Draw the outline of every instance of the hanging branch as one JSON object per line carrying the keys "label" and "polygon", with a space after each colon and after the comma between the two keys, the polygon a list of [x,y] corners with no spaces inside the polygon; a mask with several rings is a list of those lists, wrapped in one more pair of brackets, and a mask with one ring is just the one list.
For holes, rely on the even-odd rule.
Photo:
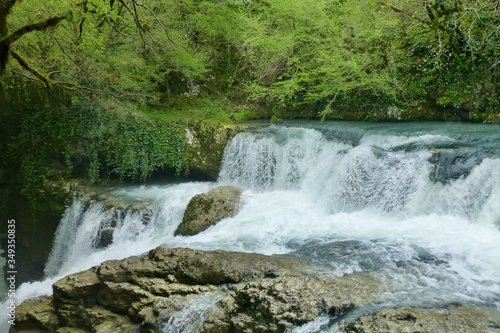
{"label": "hanging branch", "polygon": [[146,49],[147,44],[145,40],[143,32],[143,28],[140,22],[135,3],[133,3],[133,6],[134,10],[133,10],[126,4],[124,0],[119,0],[119,1],[132,17],[140,36],[143,43],[144,48]]}
{"label": "hanging branch", "polygon": [[178,47],[183,49],[190,54],[192,54],[192,52],[185,47],[181,45],[180,45],[173,40],[169,34],[167,27],[166,27],[154,12],[153,10],[144,4],[140,3],[139,3],[135,0],[133,0],[134,4],[145,9],[153,16],[155,20],[161,27],[164,31],[167,38],[172,44]]}
{"label": "hanging branch", "polygon": [[[67,17],[65,16],[59,16],[50,18],[45,21],[28,25],[27,25],[0,39],[0,77],[4,74],[8,60],[9,53],[10,54],[15,57],[16,52],[11,53],[11,45],[16,41],[26,34],[35,31],[43,31],[56,26],[63,20]],[[20,60],[16,58],[16,60]]]}
{"label": "hanging branch", "polygon": [[48,75],[44,74],[43,74],[33,67],[18,53],[14,50],[10,48],[10,54],[13,58],[17,60],[20,65],[35,76],[37,78],[44,83],[47,88],[51,88],[52,84],[51,80],[49,79]]}

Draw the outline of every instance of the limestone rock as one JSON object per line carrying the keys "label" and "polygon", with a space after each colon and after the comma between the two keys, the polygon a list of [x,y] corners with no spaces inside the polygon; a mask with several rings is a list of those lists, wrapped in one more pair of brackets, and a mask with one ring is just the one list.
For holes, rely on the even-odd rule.
{"label": "limestone rock", "polygon": [[191,199],[187,207],[182,221],[175,233],[175,235],[191,236],[200,233],[224,218],[235,216],[239,207],[240,198],[242,190],[233,186],[220,186],[206,193],[198,194]]}
{"label": "limestone rock", "polygon": [[94,333],[112,333],[116,332],[127,333],[138,333],[139,331],[137,326],[127,317],[118,315],[104,308],[97,306],[81,309],[81,312],[83,327]]}
{"label": "limestone rock", "polygon": [[378,280],[368,275],[357,274],[343,277],[282,277],[257,281],[249,283],[237,290],[234,297],[236,307],[228,312],[233,332],[283,332],[285,329],[311,321],[319,316],[327,314],[337,315],[372,300],[380,288]]}
{"label": "limestone rock", "polygon": [[189,175],[204,179],[216,180],[218,177],[220,166],[223,156],[224,150],[228,142],[237,134],[245,130],[249,126],[243,125],[229,125],[225,126],[204,124],[199,122],[189,124],[186,128],[186,144],[183,150],[183,154],[187,163]]}
{"label": "limestone rock", "polygon": [[152,298],[151,294],[140,287],[130,283],[125,282],[119,283],[105,281],[97,294],[97,302],[101,305],[119,314],[127,314],[132,303],[139,302]]}
{"label": "limestone rock", "polygon": [[98,271],[99,276],[103,281],[116,282],[125,282],[138,281],[140,277],[153,278],[160,278],[171,283],[178,282],[188,285],[218,285],[226,283],[238,283],[246,280],[289,275],[299,275],[313,271],[314,265],[293,257],[287,256],[269,256],[251,253],[242,253],[219,250],[215,251],[205,251],[183,248],[173,249],[159,247],[151,251],[145,258],[132,257],[122,260],[112,260],[102,263]]}
{"label": "limestone rock", "polygon": [[53,286],[54,297],[57,299],[66,298],[78,300],[79,299],[85,299],[89,297],[92,298],[96,293],[98,289],[101,282],[98,276],[93,268],[86,271],[81,272],[70,275],[56,282]]}
{"label": "limestone rock", "polygon": [[267,256],[258,254],[221,251],[203,251],[188,249],[172,249],[158,247],[145,256],[103,262],[101,266],[63,278],[53,285],[53,298],[25,302],[18,309],[19,326],[10,331],[14,333],[42,332],[83,333],[131,332],[155,333],[172,319],[181,318],[193,306],[206,306],[196,313],[198,320],[196,324],[200,333],[281,332],[287,328],[302,324],[321,315],[342,313],[373,298],[378,293],[379,285],[375,278],[359,274],[342,277],[310,276],[311,272],[318,271],[314,265],[293,257],[283,256]]}
{"label": "limestone rock", "polygon": [[97,240],[96,245],[95,243],[96,248],[104,248],[112,244],[113,240],[113,236],[115,229],[116,228],[110,227],[102,227],[98,232]]}
{"label": "limestone rock", "polygon": [[59,321],[55,311],[54,310],[52,302],[52,297],[40,300],[29,300],[21,304],[16,310],[16,325],[11,329],[11,333],[22,332],[29,330],[54,331],[59,327]]}
{"label": "limestone rock", "polygon": [[78,328],[70,327],[62,327],[57,330],[56,333],[87,333],[89,332]]}
{"label": "limestone rock", "polygon": [[500,328],[493,328],[494,326],[499,327],[499,314],[485,310],[462,306],[445,309],[424,309],[408,308],[390,309],[382,310],[374,314],[361,317],[354,323],[348,326],[346,332],[351,333],[373,333],[377,332],[396,333],[402,332],[409,333],[445,333],[449,332],[458,333],[496,333],[500,332]]}

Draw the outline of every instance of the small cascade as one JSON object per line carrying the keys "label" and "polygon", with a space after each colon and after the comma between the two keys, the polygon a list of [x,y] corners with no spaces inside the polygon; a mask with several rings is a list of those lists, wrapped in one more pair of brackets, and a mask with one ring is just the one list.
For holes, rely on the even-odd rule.
{"label": "small cascade", "polygon": [[332,319],[328,316],[321,316],[312,321],[305,324],[301,326],[285,330],[285,333],[340,333],[339,329],[337,324],[330,325]]}
{"label": "small cascade", "polygon": [[177,312],[172,315],[167,322],[161,325],[160,332],[163,333],[195,333],[199,332],[205,322],[206,312],[217,304],[221,300],[223,295],[217,294],[206,293],[192,299],[189,303],[185,305]]}
{"label": "small cascade", "polygon": [[109,214],[104,211],[101,205],[95,205],[87,208],[84,203],[78,200],[74,200],[73,204],[66,210],[56,232],[54,244],[44,271],[46,276],[51,277],[55,275],[61,269],[63,265],[74,260],[78,260],[87,255],[95,242],[100,229],[99,228],[102,220],[107,218]]}
{"label": "small cascade", "polygon": [[317,159],[322,152],[329,150],[329,154],[334,154],[338,151],[349,147],[342,144],[332,145],[324,140],[323,136],[318,131],[302,129],[286,129],[274,126],[274,131],[261,133],[248,132],[237,135],[226,147],[219,179],[220,183],[229,183],[246,188],[258,190],[287,189],[299,189],[305,176],[310,170],[311,162]]}
{"label": "small cascade", "polygon": [[[162,188],[158,194],[158,187],[121,190],[110,193],[106,199],[97,200],[85,198],[79,199],[75,198],[72,204],[65,212],[56,232],[54,244],[44,271],[47,277],[76,272],[75,268],[85,269],[101,262],[101,258],[122,258],[123,254],[136,255],[150,250],[153,246],[162,244],[168,237],[172,237],[177,226],[180,222],[184,211],[190,198],[208,187],[208,185],[187,184],[183,186]],[[141,199],[137,204],[137,194]]]}

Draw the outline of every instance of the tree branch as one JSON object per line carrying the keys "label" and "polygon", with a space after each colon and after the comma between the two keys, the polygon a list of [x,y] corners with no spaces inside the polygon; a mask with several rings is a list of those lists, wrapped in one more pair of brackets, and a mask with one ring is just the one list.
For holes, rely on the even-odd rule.
{"label": "tree branch", "polygon": [[65,16],[58,17],[54,17],[50,18],[45,21],[32,24],[23,27],[19,29],[7,36],[0,40],[0,45],[3,46],[5,45],[8,46],[19,39],[24,35],[30,32],[37,31],[43,31],[49,28],[54,27],[67,17]]}
{"label": "tree branch", "polygon": [[[59,23],[67,17],[65,16],[59,16],[50,18],[45,21],[33,24],[27,25],[0,39],[0,76],[2,76],[5,71],[8,61],[9,55],[11,55],[22,64],[23,63],[19,60],[20,55],[15,52],[11,50],[11,44],[19,39],[26,34],[35,31],[43,31],[49,28],[54,27]],[[15,3],[15,1],[10,1],[11,3]]]}
{"label": "tree branch", "polygon": [[29,63],[18,53],[14,50],[10,49],[10,55],[15,59],[16,59],[21,66],[31,73],[37,78],[44,83],[47,88],[51,88],[52,83],[50,79],[47,75],[43,74],[36,69],[29,65]]}
{"label": "tree branch", "polygon": [[428,25],[430,23],[426,21],[415,16],[410,13],[409,13],[402,9],[396,7],[384,2],[380,1],[377,2],[381,5],[389,8],[396,12],[404,14],[420,22]]}

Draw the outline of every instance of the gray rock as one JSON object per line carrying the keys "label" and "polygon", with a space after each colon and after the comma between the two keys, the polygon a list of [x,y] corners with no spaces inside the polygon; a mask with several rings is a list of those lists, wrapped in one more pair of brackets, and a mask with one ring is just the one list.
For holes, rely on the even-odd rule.
{"label": "gray rock", "polygon": [[104,227],[99,230],[97,238],[97,241],[95,245],[96,248],[104,248],[110,245],[113,241],[113,236],[115,229],[116,228],[110,227]]}
{"label": "gray rock", "polygon": [[98,274],[103,281],[114,282],[128,282],[137,281],[140,277],[151,278],[160,278],[170,283],[179,282],[188,285],[219,285],[227,283],[237,283],[247,280],[290,275],[298,276],[307,273],[313,272],[315,267],[309,263],[291,256],[269,256],[252,253],[242,253],[219,250],[215,251],[205,251],[183,248],[173,249],[159,247],[153,250],[144,258],[132,257],[121,260],[112,260],[102,263],[98,270]]}
{"label": "gray rock", "polygon": [[192,236],[201,232],[225,218],[234,216],[238,211],[242,190],[233,186],[220,186],[206,193],[198,194],[191,199],[184,214],[183,220],[175,232],[175,235]]}
{"label": "gray rock", "polygon": [[492,326],[498,327],[500,317],[498,312],[485,309],[481,309],[462,306],[445,309],[428,309],[408,308],[390,309],[382,310],[374,314],[361,317],[354,323],[349,325],[346,329],[346,333],[373,333],[377,332],[394,333],[401,333],[399,332],[411,333],[499,333],[500,329]]}
{"label": "gray rock", "polygon": [[287,328],[302,324],[324,314],[338,314],[369,301],[379,293],[379,283],[374,277],[358,274],[342,277],[311,276],[316,267],[297,258],[285,256],[267,256],[258,254],[221,251],[203,251],[188,249],[172,249],[158,247],[145,256],[103,262],[101,266],[63,278],[53,285],[53,298],[25,302],[18,308],[19,326],[11,331],[16,333],[41,332],[79,333],[86,332],[136,332],[151,333],[156,332],[171,319],[175,319],[192,306],[211,300],[201,316],[199,312],[196,324],[201,333],[262,332],[281,332]]}
{"label": "gray rock", "polygon": [[282,332],[287,328],[303,324],[313,320],[319,316],[327,314],[336,315],[343,313],[355,307],[366,303],[374,298],[378,294],[380,287],[378,280],[368,275],[357,274],[343,277],[282,277],[258,281],[249,283],[236,290],[232,304],[227,313],[232,328],[231,332]]}
{"label": "gray rock", "polygon": [[186,143],[183,152],[184,158],[187,164],[187,170],[190,175],[206,179],[217,180],[224,151],[227,144],[236,134],[245,130],[249,126],[245,125],[231,125],[227,126],[215,125],[211,125],[200,123],[190,123],[186,129]]}
{"label": "gray rock", "polygon": [[88,270],[70,275],[54,283],[53,287],[54,299],[62,299],[83,300],[94,297],[100,285],[101,281],[96,273],[94,268]]}
{"label": "gray rock", "polygon": [[89,332],[78,328],[70,327],[62,327],[57,330],[56,333],[87,333]]}

